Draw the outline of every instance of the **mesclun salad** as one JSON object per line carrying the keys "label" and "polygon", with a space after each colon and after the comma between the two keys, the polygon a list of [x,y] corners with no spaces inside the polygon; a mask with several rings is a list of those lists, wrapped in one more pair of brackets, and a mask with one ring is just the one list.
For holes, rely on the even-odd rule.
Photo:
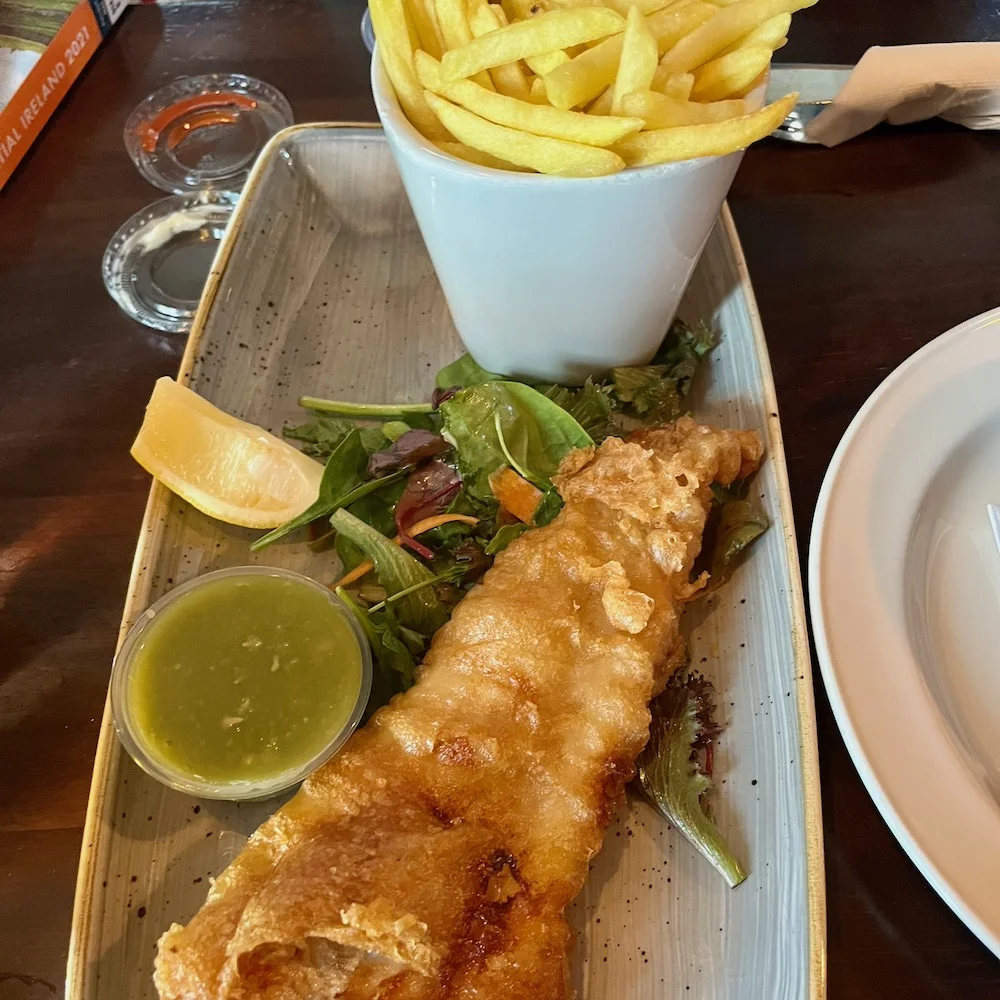
{"label": "mesclun salad", "polygon": [[[256,552],[298,531],[308,531],[312,549],[334,546],[343,564],[343,577],[331,584],[367,635],[377,666],[369,713],[412,684],[416,668],[431,639],[463,595],[487,571],[494,557],[522,533],[552,521],[563,504],[551,481],[566,453],[644,425],[661,425],[682,416],[693,376],[718,341],[711,328],[676,321],[649,365],[613,368],[606,379],[574,388],[554,384],[532,385],[485,371],[467,354],[439,371],[431,401],[411,404],[364,404],[308,397],[299,400],[311,419],[283,431],[307,455],[326,463],[316,501],[299,515],[257,539],[250,547]],[[701,677],[682,670],[655,706],[650,744],[640,762],[641,786],[651,801],[734,886],[747,876],[725,844],[706,811],[705,793],[711,786],[712,742],[718,730],[711,720],[711,686]],[[704,552],[713,590],[725,581],[741,552],[768,527],[767,518],[747,499],[745,482],[729,489],[714,488],[715,510],[706,532]]]}

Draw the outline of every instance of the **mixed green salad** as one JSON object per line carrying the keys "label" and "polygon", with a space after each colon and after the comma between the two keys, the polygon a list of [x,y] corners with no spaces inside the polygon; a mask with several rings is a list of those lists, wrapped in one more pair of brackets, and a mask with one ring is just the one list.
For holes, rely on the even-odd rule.
{"label": "mixed green salad", "polygon": [[[718,343],[710,327],[675,321],[650,364],[613,368],[605,379],[573,388],[555,384],[529,384],[485,371],[467,354],[439,371],[431,401],[406,404],[363,404],[310,397],[299,399],[311,419],[283,431],[309,455],[326,464],[317,499],[305,512],[253,542],[254,552],[298,531],[308,531],[313,549],[335,546],[345,573],[333,586],[368,638],[377,665],[369,713],[412,684],[415,671],[435,631],[447,620],[453,607],[490,566],[494,557],[523,532],[552,521],[563,504],[551,481],[567,453],[644,425],[662,425],[686,413],[685,399],[701,362]],[[707,715],[707,682],[684,673],[667,693],[688,708],[654,712],[657,717],[685,719],[683,725],[654,726],[652,745],[660,748],[642,770],[642,785],[651,800],[735,885],[745,877],[706,814],[703,794],[710,785],[711,757],[704,754],[716,733]],[[706,536],[706,559],[714,587],[726,578],[740,553],[767,528],[767,519],[746,498],[745,483],[715,493],[716,511]]]}

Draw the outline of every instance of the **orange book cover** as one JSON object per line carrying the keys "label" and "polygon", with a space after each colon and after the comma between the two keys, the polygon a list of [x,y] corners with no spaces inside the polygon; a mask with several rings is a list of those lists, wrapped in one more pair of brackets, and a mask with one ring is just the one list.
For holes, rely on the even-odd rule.
{"label": "orange book cover", "polygon": [[5,183],[104,37],[125,9],[128,0],[5,0],[0,6],[0,189]]}

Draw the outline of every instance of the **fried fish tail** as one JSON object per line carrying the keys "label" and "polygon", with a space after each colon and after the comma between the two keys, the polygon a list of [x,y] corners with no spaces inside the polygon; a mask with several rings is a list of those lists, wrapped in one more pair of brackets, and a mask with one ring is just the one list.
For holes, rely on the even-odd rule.
{"label": "fried fish tail", "polygon": [[567,960],[571,935],[563,911],[580,890],[648,734],[649,703],[685,655],[678,624],[679,603],[692,595],[691,569],[701,545],[713,482],[727,483],[756,469],[763,451],[755,433],[707,428],[685,418],[665,428],[570,454],[555,480],[566,506],[550,525],[530,531],[509,546],[436,635],[413,688],[384,707],[260,829],[214,886],[206,903],[186,927],[173,926],[160,941],[155,978],[162,1000],[304,1000],[316,997],[394,1000],[565,1000],[570,994]]}

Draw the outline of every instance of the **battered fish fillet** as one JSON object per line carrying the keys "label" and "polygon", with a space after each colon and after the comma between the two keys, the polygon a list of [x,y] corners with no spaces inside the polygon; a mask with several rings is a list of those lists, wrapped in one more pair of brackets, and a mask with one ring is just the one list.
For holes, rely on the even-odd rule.
{"label": "battered fish fillet", "polygon": [[154,979],[162,1000],[313,1000],[337,997],[389,1000],[566,1000],[571,994],[567,964],[571,933],[563,912],[579,891],[648,734],[649,703],[684,656],[677,606],[697,588],[688,578],[701,542],[713,480],[726,484],[755,470],[763,451],[756,433],[712,429],[687,419],[569,455],[555,482],[566,504],[552,524],[529,532],[512,544],[436,635],[414,687],[380,711],[261,828],[213,886],[203,907],[187,926],[173,925],[161,938]]}

